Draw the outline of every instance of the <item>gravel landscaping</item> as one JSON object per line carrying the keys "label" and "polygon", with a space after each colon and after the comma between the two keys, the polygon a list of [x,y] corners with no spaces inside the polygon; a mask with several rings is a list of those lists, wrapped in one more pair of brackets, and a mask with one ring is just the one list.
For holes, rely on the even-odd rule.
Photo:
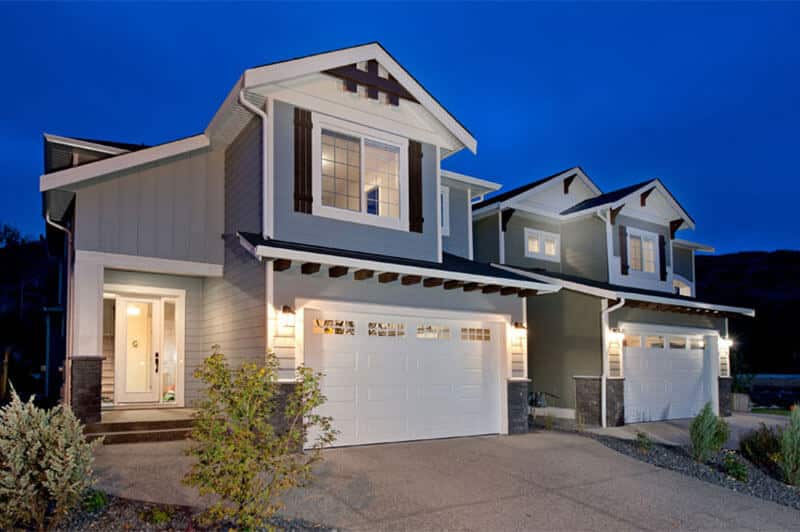
{"label": "gravel landscaping", "polygon": [[[115,497],[107,494],[108,502],[104,508],[95,512],[81,511],[75,513],[67,524],[57,530],[65,532],[74,532],[90,530],[105,531],[197,531],[224,530],[235,529],[232,525],[222,524],[212,527],[202,527],[194,521],[200,510],[190,507],[154,504]],[[329,527],[308,522],[303,520],[275,518],[272,522],[276,529],[289,532],[316,532],[334,530]]]}
{"label": "gravel landscaping", "polygon": [[747,494],[800,510],[800,489],[788,485],[772,477],[737,453],[737,457],[747,468],[747,479],[744,483],[726,474],[722,463],[723,457],[733,451],[723,451],[714,456],[707,464],[700,464],[691,457],[687,449],[653,443],[646,451],[635,441],[588,433],[582,433],[586,436],[594,439],[616,451],[654,465],[700,479],[738,492]]}

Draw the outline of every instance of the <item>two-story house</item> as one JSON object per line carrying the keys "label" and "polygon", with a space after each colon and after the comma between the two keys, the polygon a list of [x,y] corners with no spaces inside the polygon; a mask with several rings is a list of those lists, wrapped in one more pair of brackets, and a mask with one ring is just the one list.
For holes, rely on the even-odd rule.
{"label": "two-story house", "polygon": [[473,258],[472,201],[499,189],[497,184],[441,170],[441,160],[462,149],[476,152],[476,138],[379,45],[374,43],[246,69],[202,133],[153,147],[51,135],[45,135],[45,171],[39,180],[49,232],[66,234],[67,310],[65,400],[85,422],[109,421],[121,410],[136,409],[139,414],[192,406],[203,390],[193,373],[216,344],[231,362],[263,361],[269,351],[279,357],[284,386],[293,386],[296,366],[304,364],[324,373],[325,413],[333,416],[339,445],[527,431],[527,379],[526,301],[550,297],[561,289],[561,279],[542,280]]}
{"label": "two-story house", "polygon": [[589,424],[616,425],[624,423],[693,417],[709,400],[717,411],[730,414],[730,368],[727,317],[731,315],[754,315],[753,310],[712,304],[695,299],[694,252],[714,250],[676,237],[678,229],[694,229],[696,223],[658,178],[605,193],[577,166],[473,204],[475,258],[537,281],[560,286],[563,290],[546,298],[530,297],[527,304],[529,374],[533,391],[542,392],[547,405],[538,412]]}

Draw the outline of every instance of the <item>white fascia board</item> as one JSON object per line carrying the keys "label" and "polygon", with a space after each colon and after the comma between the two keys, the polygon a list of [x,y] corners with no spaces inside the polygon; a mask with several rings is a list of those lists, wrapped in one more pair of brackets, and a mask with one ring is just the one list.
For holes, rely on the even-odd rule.
{"label": "white fascia board", "polygon": [[210,138],[214,137],[218,131],[222,130],[227,117],[233,107],[237,105],[240,92],[243,86],[243,80],[244,76],[241,76],[234,85],[215,113],[205,130],[205,134]]}
{"label": "white fascia board", "polygon": [[114,155],[117,155],[131,151],[129,150],[123,149],[96,143],[73,138],[60,136],[52,134],[44,133],[44,136],[47,141],[52,143],[85,149],[92,151]]}
{"label": "white fascia board", "polygon": [[488,285],[497,285],[536,290],[540,293],[552,293],[560,291],[560,287],[552,284],[500,278],[435,269],[403,265],[310,252],[265,246],[249,246],[244,239],[240,238],[245,248],[254,251],[254,255],[259,258],[270,259],[283,259],[301,262],[308,262],[359,269],[366,269],[378,272],[390,272],[402,275],[416,275],[427,277],[478,283]]}
{"label": "white fascia board", "polygon": [[673,239],[673,245],[681,247],[698,251],[711,253],[715,252],[715,248],[707,245],[683,239]]}
{"label": "white fascia board", "polygon": [[75,167],[47,174],[40,175],[40,192],[69,186],[87,180],[172,157],[205,148],[210,145],[209,139],[204,133],[195,136],[124,154]]}
{"label": "white fascia board", "polygon": [[173,275],[209,277],[223,277],[223,265],[203,262],[189,261],[142,256],[81,250],[76,250],[76,258],[86,263],[101,265],[106,268]]}
{"label": "white fascia board", "polygon": [[662,194],[666,200],[685,222],[687,228],[694,230],[695,225],[688,213],[676,202],[671,194],[659,179],[655,179],[655,182],[646,184],[637,189],[626,196],[614,202],[597,207],[600,208],[616,208],[627,203],[633,197],[639,196],[643,190],[654,187]]}
{"label": "white fascia board", "polygon": [[448,170],[442,169],[441,174],[442,178],[448,179],[462,183],[468,186],[472,192],[472,197],[475,197],[499,190],[502,186],[502,184],[462,174]]}
{"label": "white fascia board", "polygon": [[492,264],[492,266],[542,282],[555,284],[565,289],[609,299],[617,299],[624,298],[628,300],[674,305],[702,309],[714,310],[724,312],[736,313],[751,317],[755,317],[755,310],[747,308],[712,304],[694,301],[679,300],[663,297],[598,288],[576,282],[559,279],[498,264]]}
{"label": "white fascia board", "polygon": [[475,155],[477,148],[477,140],[447,111],[398,63],[379,44],[372,43],[364,45],[305,57],[246,70],[244,74],[244,88],[253,88],[264,85],[271,84],[342,66],[375,59],[425,108],[466,147]]}

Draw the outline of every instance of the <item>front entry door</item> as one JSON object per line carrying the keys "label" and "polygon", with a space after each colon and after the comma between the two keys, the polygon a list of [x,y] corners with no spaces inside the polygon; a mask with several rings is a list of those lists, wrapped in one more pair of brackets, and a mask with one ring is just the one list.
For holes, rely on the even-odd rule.
{"label": "front entry door", "polygon": [[117,376],[115,382],[117,401],[122,403],[141,402],[154,402],[159,400],[159,370],[162,336],[162,309],[160,298],[136,297],[118,297],[116,311],[115,372]]}

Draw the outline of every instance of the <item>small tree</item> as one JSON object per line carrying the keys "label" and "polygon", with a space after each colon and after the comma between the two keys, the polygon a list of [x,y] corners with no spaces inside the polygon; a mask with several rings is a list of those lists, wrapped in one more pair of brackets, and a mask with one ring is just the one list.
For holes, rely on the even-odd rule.
{"label": "small tree", "polygon": [[787,483],[795,486],[800,485],[800,406],[796,405],[791,410],[789,422],[782,432],[780,443],[780,454],[779,463],[785,479]]}
{"label": "small tree", "polygon": [[35,407],[32,397],[27,403],[23,403],[12,387],[11,402],[0,410],[0,527],[34,527],[39,530],[52,529],[64,520],[72,509],[79,504],[84,493],[92,484],[93,449],[101,440],[90,443],[86,442],[81,425],[69,408],[61,406],[48,410]]}
{"label": "small tree", "polygon": [[[201,494],[216,494],[220,500],[201,516],[206,524],[229,519],[242,528],[269,527],[269,521],[282,506],[279,497],[285,490],[308,483],[312,478],[312,466],[322,459],[321,450],[335,440],[331,417],[319,416],[315,410],[327,400],[320,391],[320,374],[302,366],[297,369],[297,380],[289,386],[278,384],[278,359],[270,352],[265,365],[246,363],[234,370],[229,367],[223,354],[214,352],[194,374],[207,385],[205,399],[200,403],[191,437],[194,443],[187,453],[197,460],[183,482],[198,488]],[[315,434],[310,446],[303,452],[306,435]]]}
{"label": "small tree", "polygon": [[710,402],[707,402],[701,411],[692,421],[689,428],[691,444],[691,452],[694,459],[702,463],[707,461],[713,453],[719,452],[728,439],[730,434],[728,424],[723,420],[717,417],[714,413]]}

